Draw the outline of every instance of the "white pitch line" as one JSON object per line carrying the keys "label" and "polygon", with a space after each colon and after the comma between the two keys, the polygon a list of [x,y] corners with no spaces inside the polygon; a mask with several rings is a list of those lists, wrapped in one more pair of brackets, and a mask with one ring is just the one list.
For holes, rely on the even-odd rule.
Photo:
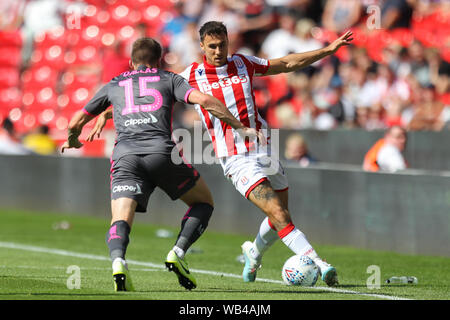
{"label": "white pitch line", "polygon": [[[109,257],[97,255],[81,253],[58,249],[34,246],[8,242],[0,242],[0,247],[5,248],[52,254],[74,257],[93,260],[110,261]],[[351,294],[390,300],[410,300],[410,299],[394,296],[379,294],[362,293],[357,291],[326,287],[312,287],[307,289],[313,289],[345,294]],[[236,274],[197,269],[191,269],[191,271],[201,274],[205,274],[210,275],[241,279],[242,276]],[[159,269],[166,269],[165,265],[126,259],[129,264],[136,265]],[[257,278],[257,281],[269,283],[284,284],[281,280],[266,279],[262,278]]]}
{"label": "white pitch line", "polygon": [[[15,269],[13,268],[24,269],[42,269],[42,267],[32,266],[26,266],[22,265],[18,266],[13,266],[13,267],[5,265],[0,265],[0,268],[9,269],[7,268]],[[104,267],[83,267],[80,269],[85,270],[108,271],[111,270],[111,267],[108,268]],[[151,268],[133,268],[133,271],[137,271],[152,272],[160,271],[159,269]],[[67,268],[68,267],[58,266],[55,266],[51,267],[45,267],[49,269],[62,270],[66,270]]]}

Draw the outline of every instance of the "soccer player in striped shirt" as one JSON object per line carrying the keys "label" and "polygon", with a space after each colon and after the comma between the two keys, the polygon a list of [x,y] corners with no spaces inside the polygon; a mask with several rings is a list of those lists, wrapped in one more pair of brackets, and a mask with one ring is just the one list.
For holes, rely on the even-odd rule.
{"label": "soccer player in striped shirt", "polygon": [[[225,175],[240,193],[264,212],[267,216],[262,223],[254,242],[246,241],[242,246],[245,262],[242,279],[247,282],[255,282],[257,270],[260,266],[263,253],[279,238],[296,254],[306,255],[313,259],[319,267],[322,279],[330,286],[338,284],[336,269],[321,259],[301,231],[292,222],[288,208],[288,182],[284,171],[278,160],[272,158],[269,148],[261,148],[256,139],[244,139],[229,126],[212,115],[199,105],[195,107],[209,133],[216,155],[219,159]],[[200,46],[204,53],[203,62],[191,64],[181,75],[188,80],[191,86],[215,97],[225,104],[232,114],[245,125],[258,130],[267,131],[267,124],[258,113],[253,92],[252,84],[254,76],[264,76],[296,71],[336,52],[341,46],[351,44],[352,33],[348,32],[324,48],[304,53],[296,53],[270,60],[239,54],[228,56],[228,43],[227,30],[222,22],[211,21],[204,24],[200,29]],[[265,139],[270,142],[270,136]]]}
{"label": "soccer player in striped shirt", "polygon": [[[209,189],[197,170],[187,163],[174,164],[171,156],[176,144],[171,140],[172,132],[172,118],[173,105],[176,101],[201,104],[213,114],[243,134],[265,139],[256,130],[245,126],[233,116],[219,100],[192,87],[180,76],[159,68],[162,51],[160,44],[152,38],[140,38],[134,42],[131,55],[131,66],[134,70],[125,72],[115,77],[106,85],[101,88],[85,107],[74,115],[69,124],[67,141],[62,145],[62,152],[68,148],[79,148],[83,145],[78,138],[84,125],[112,105],[117,136],[111,160],[111,200],[112,218],[111,225],[106,235],[106,240],[112,261],[113,277],[116,291],[133,291],[133,287],[125,258],[135,212],[146,212],[149,197],[157,186],[174,200],[180,199],[190,207],[182,219],[181,229],[173,249],[169,251],[165,263],[169,270],[175,272],[181,285],[190,290],[196,287],[196,280],[189,271],[184,255],[191,245],[200,237],[207,226],[213,210],[213,201]],[[88,141],[93,139],[90,134]]]}
{"label": "soccer player in striped shirt", "polygon": [[[337,273],[335,268],[321,259],[303,234],[293,223],[288,208],[288,182],[283,168],[278,160],[274,159],[268,146],[262,146],[255,138],[245,139],[228,125],[210,113],[202,105],[195,105],[196,109],[209,133],[215,152],[224,170],[224,174],[241,194],[264,212],[267,216],[261,224],[254,242],[246,241],[242,246],[245,262],[242,279],[246,282],[255,282],[257,270],[260,266],[263,253],[279,238],[296,254],[306,255],[313,259],[320,269],[322,280],[330,286],[338,284]],[[200,45],[204,55],[202,63],[194,63],[181,73],[191,86],[205,93],[212,95],[225,104],[231,113],[246,126],[267,133],[267,124],[258,113],[252,87],[253,77],[272,75],[295,71],[333,54],[342,46],[351,44],[353,33],[347,32],[327,46],[321,49],[303,53],[294,53],[280,58],[268,60],[252,56],[237,54],[228,57],[228,42],[227,29],[221,22],[211,21],[204,24],[200,29]],[[93,134],[100,134],[104,121],[93,129]],[[269,135],[264,141],[270,142]]]}

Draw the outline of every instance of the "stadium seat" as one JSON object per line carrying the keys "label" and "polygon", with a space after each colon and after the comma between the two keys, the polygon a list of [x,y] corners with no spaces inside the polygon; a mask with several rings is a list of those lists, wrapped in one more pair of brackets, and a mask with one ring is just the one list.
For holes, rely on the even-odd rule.
{"label": "stadium seat", "polygon": [[18,68],[21,66],[22,60],[21,51],[20,47],[14,47],[16,46],[4,47],[3,44],[1,48],[0,46],[0,67],[9,67]]}
{"label": "stadium seat", "polygon": [[103,0],[84,0],[85,3],[98,7],[103,7],[105,5],[105,1]]}
{"label": "stadium seat", "polygon": [[103,30],[104,28],[92,23],[88,24],[86,23],[85,27],[81,29],[72,29],[67,31],[67,43],[69,48],[77,48],[89,46],[100,47],[101,45],[100,39],[104,31]]}
{"label": "stadium seat", "polygon": [[17,30],[10,30],[12,31],[6,30],[0,30],[0,42],[2,45],[2,47],[22,47],[22,36],[21,32],[18,28]]}
{"label": "stadium seat", "polygon": [[130,0],[125,2],[127,2],[127,3],[130,7],[131,8],[139,10],[142,10],[155,3],[157,1],[151,0]]}
{"label": "stadium seat", "polygon": [[117,35],[119,40],[126,41],[134,37],[136,32],[133,26],[131,25],[125,25],[118,31]]}
{"label": "stadium seat", "polygon": [[102,34],[102,29],[100,28],[96,25],[89,25],[82,31],[79,45],[85,46],[90,45],[95,46],[93,47],[98,47],[101,45],[100,41]]}
{"label": "stadium seat", "polygon": [[74,77],[72,83],[66,86],[68,87],[65,88],[81,88],[79,87],[89,88],[90,91],[95,90],[99,83],[99,79],[98,75],[94,74],[87,73],[85,74],[80,74],[74,75]]}
{"label": "stadium seat", "polygon": [[43,88],[24,88],[22,100],[23,106],[25,111],[34,110],[42,110],[46,108],[50,108],[57,109],[57,96],[55,90],[51,87],[45,87]]}
{"label": "stadium seat", "polygon": [[17,87],[8,87],[10,88],[6,88],[0,89],[0,103],[1,107],[0,109],[5,112],[9,112],[12,109],[16,108],[20,108],[22,105],[22,97],[21,99],[22,94],[19,88]]}
{"label": "stadium seat", "polygon": [[67,105],[64,109],[65,110],[71,110],[75,109],[78,110],[85,106],[85,105],[89,100],[91,97],[90,89],[82,87],[80,88],[73,88],[70,90],[64,91],[64,94],[68,95],[69,101]]}
{"label": "stadium seat", "polygon": [[9,118],[13,121],[15,129],[19,134],[23,134],[28,132],[38,126],[38,124],[37,115],[33,113],[27,113],[23,112],[19,109],[12,109],[9,113]]}
{"label": "stadium seat", "polygon": [[397,28],[390,31],[389,32],[393,40],[396,41],[401,44],[401,46],[405,47],[409,47],[413,41],[414,40],[414,36],[411,30],[406,28]]}
{"label": "stadium seat", "polygon": [[55,70],[60,70],[65,67],[64,62],[64,48],[59,45],[54,45],[44,48],[36,48],[33,52],[31,58],[31,66],[34,67],[49,66]]}
{"label": "stadium seat", "polygon": [[56,131],[61,131],[62,134],[66,134],[66,132],[70,119],[70,118],[64,115],[56,115],[54,121],[52,121],[49,125],[50,128]]}
{"label": "stadium seat", "polygon": [[55,109],[49,108],[45,108],[41,110],[33,109],[24,111],[20,120],[19,118],[18,124],[24,126],[28,130],[32,129],[37,126],[45,124],[47,125],[55,119],[56,113]]}
{"label": "stadium seat", "polygon": [[0,88],[18,87],[20,83],[20,81],[19,72],[17,68],[9,67],[4,67],[0,66]]}
{"label": "stadium seat", "polygon": [[36,88],[49,87],[56,88],[58,81],[59,72],[53,68],[47,65],[41,65],[43,66],[34,67],[24,71],[21,75],[22,85],[27,88]]}
{"label": "stadium seat", "polygon": [[101,54],[100,49],[91,45],[81,47],[75,47],[71,50],[67,51],[64,57],[64,62],[72,67],[74,67],[82,65],[93,64],[97,66],[102,66],[101,61]]}
{"label": "stadium seat", "polygon": [[146,23],[148,27],[148,32],[149,32],[148,36],[154,37],[158,35],[163,26],[163,23],[160,18],[161,9],[159,7],[155,5],[151,5],[143,10],[142,15],[142,22]]}
{"label": "stadium seat", "polygon": [[353,39],[352,44],[358,47],[365,47],[367,44],[368,36],[366,31],[356,27],[351,29],[351,30],[353,33]]}
{"label": "stadium seat", "polygon": [[108,8],[108,10],[111,16],[111,26],[115,26],[119,29],[124,25],[129,24],[133,24],[133,21],[134,22],[130,16],[131,9],[126,5],[124,4],[120,4],[118,5],[112,6]]}
{"label": "stadium seat", "polygon": [[442,49],[440,55],[441,53],[441,58],[447,62],[450,63],[450,48],[446,48]]}
{"label": "stadium seat", "polygon": [[96,25],[102,28],[106,26],[110,23],[111,18],[111,14],[106,10],[105,10],[97,8],[96,7],[94,15],[87,15],[85,18],[86,23],[89,25]]}
{"label": "stadium seat", "polygon": [[83,149],[82,147],[83,156],[88,157],[105,157],[105,149],[106,141],[103,139],[96,139],[95,141],[84,143]]}
{"label": "stadium seat", "polygon": [[45,49],[56,45],[64,48],[67,44],[67,31],[61,26],[56,27],[51,29],[51,30],[39,33],[34,36],[34,48]]}

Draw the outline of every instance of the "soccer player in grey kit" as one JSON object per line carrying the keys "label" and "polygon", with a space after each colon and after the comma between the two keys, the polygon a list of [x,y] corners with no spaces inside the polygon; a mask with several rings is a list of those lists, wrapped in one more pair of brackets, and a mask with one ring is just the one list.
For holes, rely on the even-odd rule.
{"label": "soccer player in grey kit", "polygon": [[191,87],[185,79],[178,75],[159,68],[162,51],[160,44],[152,38],[140,38],[133,43],[130,66],[134,70],[125,72],[114,78],[97,92],[84,108],[74,115],[68,126],[68,138],[62,147],[62,152],[68,148],[79,148],[84,145],[78,139],[84,125],[113,104],[113,117],[117,135],[116,141],[111,159],[111,197],[112,221],[106,237],[112,263],[114,286],[116,291],[134,291],[125,257],[135,212],[145,212],[149,197],[155,188],[160,186],[173,200],[180,199],[190,207],[182,219],[181,228],[174,246],[169,252],[165,262],[168,269],[177,275],[180,285],[190,290],[197,286],[195,278],[189,271],[184,255],[187,250],[201,235],[207,226],[213,210],[213,199],[205,182],[191,165],[186,163],[174,164],[171,159],[172,150],[177,145],[171,140],[172,132],[172,118],[173,104],[177,101],[201,105],[212,114],[236,129],[244,136],[257,138],[264,141],[264,136],[256,130],[245,126],[235,118],[225,106],[217,99]]}

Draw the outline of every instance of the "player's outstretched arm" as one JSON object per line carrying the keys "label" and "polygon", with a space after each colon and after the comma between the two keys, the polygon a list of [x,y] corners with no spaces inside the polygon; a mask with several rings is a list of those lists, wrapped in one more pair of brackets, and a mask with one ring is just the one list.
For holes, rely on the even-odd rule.
{"label": "player's outstretched arm", "polygon": [[112,119],[113,110],[110,108],[101,113],[97,118],[96,122],[93,128],[88,135],[86,139],[86,141],[91,142],[94,140],[95,136],[100,137],[100,135],[108,120],[108,119]]}
{"label": "player's outstretched arm", "polygon": [[74,115],[69,123],[68,128],[68,137],[66,141],[62,146],[61,152],[64,153],[64,149],[75,148],[81,148],[83,145],[78,138],[81,133],[82,127],[95,117],[87,114],[81,110]]}
{"label": "player's outstretched arm", "polygon": [[315,62],[335,53],[341,46],[350,45],[352,40],[353,33],[351,31],[347,31],[347,32],[327,46],[320,49],[302,53],[296,53],[290,54],[281,58],[275,59],[270,60],[270,65],[267,72],[263,75],[272,75],[282,73],[290,72],[309,66]]}
{"label": "player's outstretched arm", "polygon": [[205,94],[200,91],[196,89],[190,93],[188,98],[188,102],[192,104],[199,104],[206,110],[214,116],[222,121],[226,123],[236,130],[242,135],[251,138],[256,136],[260,143],[264,145],[267,142],[263,134],[255,129],[244,126],[239,120],[237,120],[224,104],[219,100],[211,95]]}

